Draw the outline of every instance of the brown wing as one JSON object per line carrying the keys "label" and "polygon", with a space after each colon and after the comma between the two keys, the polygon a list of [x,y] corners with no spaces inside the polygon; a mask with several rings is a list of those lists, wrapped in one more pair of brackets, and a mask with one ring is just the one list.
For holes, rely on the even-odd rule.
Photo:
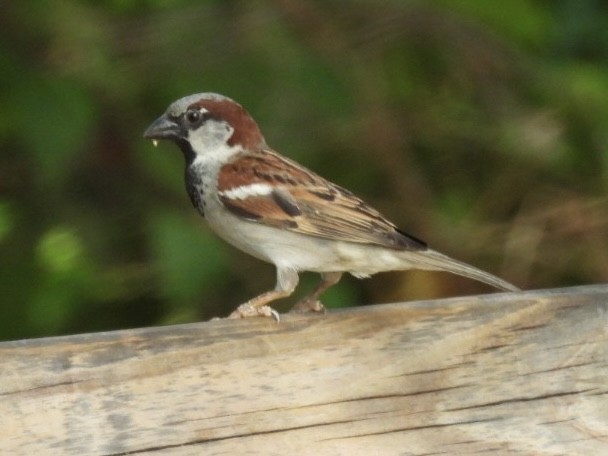
{"label": "brown wing", "polygon": [[419,250],[427,248],[425,243],[398,230],[396,226],[385,218],[376,210],[348,191],[330,182],[292,161],[282,157],[271,151],[262,151],[254,154],[242,155],[221,168],[218,180],[218,190],[221,202],[233,213],[249,220],[312,236],[356,243],[377,245],[400,250]]}

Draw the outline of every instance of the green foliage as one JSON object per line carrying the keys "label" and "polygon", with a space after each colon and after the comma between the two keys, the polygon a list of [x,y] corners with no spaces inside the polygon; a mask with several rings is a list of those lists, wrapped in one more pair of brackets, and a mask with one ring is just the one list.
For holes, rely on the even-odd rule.
{"label": "green foliage", "polygon": [[0,243],[6,238],[8,237],[11,232],[14,228],[15,224],[13,209],[10,203],[6,201],[0,201]]}
{"label": "green foliage", "polygon": [[52,228],[41,236],[36,247],[35,258],[37,264],[41,270],[41,275],[33,294],[31,304],[28,308],[27,320],[31,328],[40,334],[59,332],[65,322],[86,297],[93,278],[92,266],[86,254],[82,240],[73,229],[66,226],[58,226]]}
{"label": "green foliage", "polygon": [[93,102],[87,95],[83,89],[72,81],[50,78],[41,80],[26,78],[13,90],[7,104],[14,107],[11,113],[11,120],[14,126],[14,134],[22,142],[22,146],[31,153],[33,162],[37,167],[36,177],[52,188],[57,186],[70,170],[70,165],[78,160],[78,156],[86,149],[89,140],[93,135],[96,119]]}
{"label": "green foliage", "polygon": [[[608,8],[597,0],[541,2],[534,0],[515,0],[498,4],[482,0],[281,2],[209,0],[115,0],[103,2],[68,0],[60,2],[7,2],[0,23],[0,339],[26,337],[189,321],[224,313],[272,284],[272,270],[237,252],[210,232],[191,206],[183,189],[183,158],[171,144],[155,148],[141,137],[144,128],[178,97],[203,90],[223,93],[241,102],[259,122],[270,145],[369,200],[404,229],[427,240],[435,248],[499,274],[525,288],[559,286],[608,280],[608,128]],[[399,298],[424,295],[430,287],[415,275],[399,274],[408,284],[346,279],[328,292],[325,302],[334,308]],[[443,275],[433,278],[434,296],[488,290],[479,285]],[[311,273],[303,277],[303,288],[312,288],[317,279]]]}
{"label": "green foliage", "polygon": [[160,286],[161,292],[167,300],[172,301],[174,306],[178,306],[182,303],[191,303],[204,294],[205,291],[226,281],[227,256],[225,252],[226,247],[214,236],[210,232],[201,229],[199,220],[186,218],[168,212],[154,215],[149,223],[150,229],[150,243],[152,254],[152,260],[160,273],[161,282]]}

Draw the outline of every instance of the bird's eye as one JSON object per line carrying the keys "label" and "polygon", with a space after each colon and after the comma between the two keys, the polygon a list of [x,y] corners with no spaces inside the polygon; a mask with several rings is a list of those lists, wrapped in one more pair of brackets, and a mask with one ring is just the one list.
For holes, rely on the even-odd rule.
{"label": "bird's eye", "polygon": [[201,111],[197,110],[190,110],[188,111],[187,111],[185,116],[187,120],[190,124],[194,124],[198,123],[201,119],[202,115]]}

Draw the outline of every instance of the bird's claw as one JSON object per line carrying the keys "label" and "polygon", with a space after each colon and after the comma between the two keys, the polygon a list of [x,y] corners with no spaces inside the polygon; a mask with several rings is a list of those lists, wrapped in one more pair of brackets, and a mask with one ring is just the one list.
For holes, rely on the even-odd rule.
{"label": "bird's claw", "polygon": [[319,300],[315,299],[308,299],[304,298],[296,303],[289,312],[292,313],[300,313],[313,312],[326,314],[327,312],[325,307]]}
{"label": "bird's claw", "polygon": [[278,312],[267,305],[261,306],[255,306],[249,303],[242,304],[228,316],[229,319],[246,318],[263,316],[261,317],[272,317],[278,324],[280,321],[280,316]]}

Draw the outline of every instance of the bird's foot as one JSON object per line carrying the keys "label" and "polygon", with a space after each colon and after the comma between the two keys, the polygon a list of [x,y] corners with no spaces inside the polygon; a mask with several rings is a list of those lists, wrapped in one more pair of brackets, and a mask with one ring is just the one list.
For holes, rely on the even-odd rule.
{"label": "bird's foot", "polygon": [[278,312],[267,305],[259,306],[255,306],[249,303],[242,304],[227,317],[230,319],[257,317],[261,316],[264,317],[272,317],[278,324],[280,321],[280,317]]}
{"label": "bird's foot", "polygon": [[299,301],[291,308],[290,313],[299,313],[314,312],[321,313],[325,314],[327,312],[325,307],[318,299],[304,298]]}

